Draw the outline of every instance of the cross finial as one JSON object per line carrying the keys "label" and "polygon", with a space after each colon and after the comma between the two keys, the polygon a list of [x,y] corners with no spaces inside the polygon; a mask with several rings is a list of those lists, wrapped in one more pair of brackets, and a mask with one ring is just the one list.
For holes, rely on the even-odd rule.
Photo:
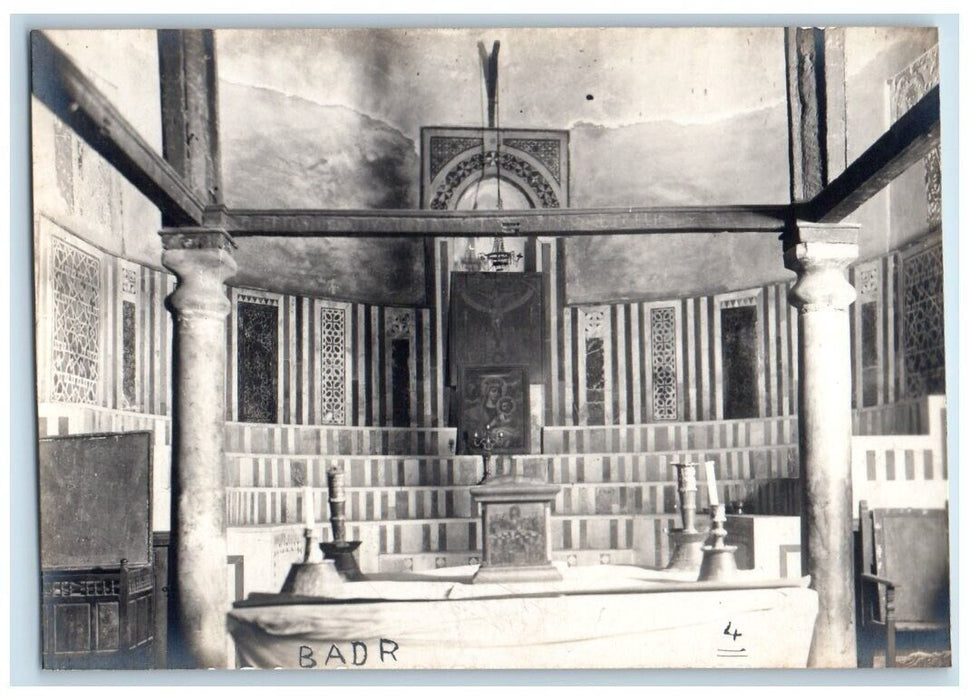
{"label": "cross finial", "polygon": [[479,42],[478,46],[481,59],[486,88],[488,103],[488,127],[493,129],[496,125],[497,102],[498,62],[498,54],[500,46],[500,41],[494,41],[492,51],[487,53],[484,42]]}

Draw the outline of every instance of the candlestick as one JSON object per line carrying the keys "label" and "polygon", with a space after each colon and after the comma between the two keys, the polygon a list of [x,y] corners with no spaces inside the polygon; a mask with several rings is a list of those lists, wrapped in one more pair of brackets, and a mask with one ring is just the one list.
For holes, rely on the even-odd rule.
{"label": "candlestick", "polygon": [[684,532],[693,533],[697,532],[695,525],[696,499],[697,486],[696,479],[696,464],[675,464],[674,466],[677,470],[678,491],[680,496],[680,506]]}
{"label": "candlestick", "polygon": [[346,499],[344,487],[345,481],[345,474],[343,470],[334,468],[327,472],[329,499],[331,513],[330,518],[333,542],[346,543],[346,526],[345,505]]}
{"label": "candlestick", "polygon": [[697,570],[701,564],[702,556],[701,547],[708,534],[699,532],[696,528],[695,521],[697,494],[697,471],[698,463],[673,464],[677,471],[677,487],[683,527],[669,532],[673,547],[671,558],[667,568],[675,570]]}
{"label": "candlestick", "polygon": [[713,539],[711,544],[702,548],[703,558],[698,577],[698,581],[719,581],[730,580],[736,576],[737,568],[735,557],[736,546],[726,545],[725,540],[727,533],[724,526],[726,520],[725,507],[719,504],[711,507],[711,513],[713,525],[711,532]]}
{"label": "candlestick", "polygon": [[341,468],[335,467],[327,472],[328,493],[332,542],[324,542],[321,546],[327,560],[332,560],[343,579],[354,581],[363,580],[364,577],[353,554],[360,545],[361,541],[347,541],[346,520],[345,471]]}

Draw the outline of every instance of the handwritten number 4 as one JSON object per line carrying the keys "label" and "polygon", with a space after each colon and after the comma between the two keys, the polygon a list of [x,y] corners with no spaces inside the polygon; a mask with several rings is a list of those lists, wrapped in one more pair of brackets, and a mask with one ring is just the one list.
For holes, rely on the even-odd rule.
{"label": "handwritten number 4", "polygon": [[735,630],[731,631],[732,621],[728,621],[728,623],[723,632],[724,635],[730,636],[735,640],[740,636],[744,636],[738,631],[740,630]]}

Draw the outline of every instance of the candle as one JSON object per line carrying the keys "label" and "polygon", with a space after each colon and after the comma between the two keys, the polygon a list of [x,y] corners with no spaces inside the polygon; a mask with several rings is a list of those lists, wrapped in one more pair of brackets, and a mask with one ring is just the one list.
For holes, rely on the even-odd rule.
{"label": "candle", "polygon": [[712,510],[714,506],[719,505],[719,500],[716,483],[715,470],[715,463],[712,461],[705,461],[705,469],[708,491],[709,502]]}
{"label": "candle", "polygon": [[312,493],[311,489],[308,485],[304,487],[303,496],[304,524],[307,529],[311,529],[315,527],[314,511]]}

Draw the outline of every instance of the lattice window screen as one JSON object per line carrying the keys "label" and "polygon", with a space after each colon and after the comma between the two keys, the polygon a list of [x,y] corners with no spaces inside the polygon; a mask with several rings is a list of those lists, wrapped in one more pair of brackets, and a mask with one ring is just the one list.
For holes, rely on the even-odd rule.
{"label": "lattice window screen", "polygon": [[652,374],[652,399],[654,420],[678,420],[678,407],[676,361],[676,327],[674,307],[650,308],[650,326]]}
{"label": "lattice window screen", "polygon": [[321,399],[321,423],[333,425],[345,425],[347,416],[346,405],[347,400],[346,391],[346,335],[347,331],[346,310],[342,308],[323,307],[321,311],[320,326],[320,347],[321,369],[320,389]]}
{"label": "lattice window screen", "polygon": [[929,393],[942,393],[945,389],[945,370],[942,245],[937,245],[903,260],[903,282],[902,286],[905,390],[909,397],[919,397]]}
{"label": "lattice window screen", "polygon": [[56,238],[51,238],[52,330],[52,384],[51,399],[55,401],[96,404],[98,400],[100,376],[100,285],[101,281],[100,260]]}

